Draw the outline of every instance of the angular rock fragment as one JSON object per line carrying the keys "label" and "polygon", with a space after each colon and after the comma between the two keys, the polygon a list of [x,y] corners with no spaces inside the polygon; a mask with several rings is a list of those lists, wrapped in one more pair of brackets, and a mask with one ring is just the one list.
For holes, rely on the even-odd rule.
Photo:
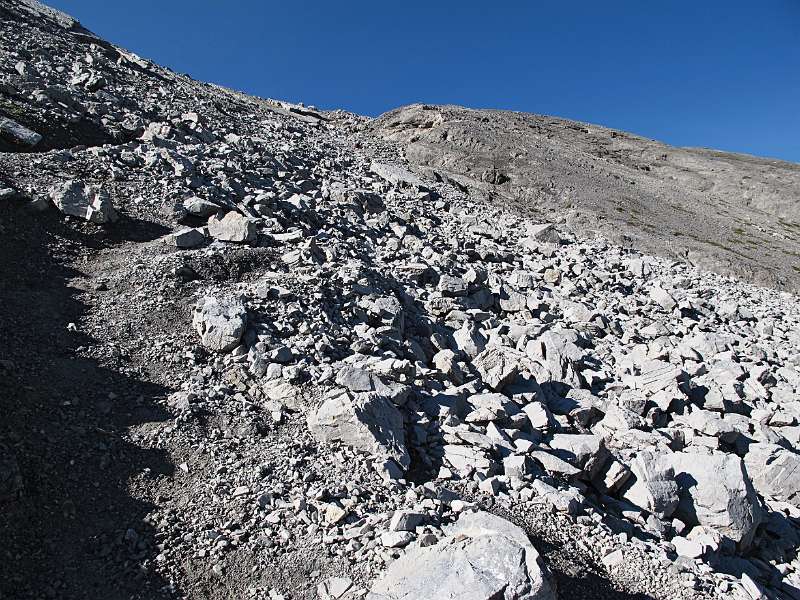
{"label": "angular rock fragment", "polygon": [[254,241],[257,236],[257,231],[255,223],[237,212],[232,211],[221,216],[218,214],[211,216],[208,221],[208,227],[209,235],[215,239],[222,241],[234,242],[241,243]]}
{"label": "angular rock fragment", "polygon": [[183,200],[182,203],[183,208],[191,215],[202,218],[207,218],[217,213],[220,209],[219,205],[206,199],[195,196]]}
{"label": "angular rock fragment", "polygon": [[800,507],[800,455],[775,444],[765,443],[749,444],[744,460],[747,470],[755,488],[762,496],[780,501],[788,502]]}
{"label": "angular rock fragment", "polygon": [[645,451],[638,454],[630,463],[631,476],[621,495],[631,503],[663,519],[670,517],[677,507],[680,499],[678,486],[676,482],[674,469],[664,456],[652,451]]}
{"label": "angular rock fragment", "polygon": [[403,471],[410,466],[410,457],[406,446],[403,416],[393,402],[379,393],[371,392],[352,393],[346,390],[340,390],[327,397],[319,408],[308,415],[309,429],[318,441],[327,443],[338,441],[358,450],[368,453],[380,460],[393,460]]}
{"label": "angular rock fragment", "polygon": [[534,224],[529,223],[526,228],[528,236],[538,241],[556,244],[561,242],[560,236],[552,223]]}
{"label": "angular rock fragment", "polygon": [[370,166],[371,171],[387,181],[395,185],[409,187],[424,188],[424,182],[416,175],[404,168],[397,166],[383,163],[373,162]]}
{"label": "angular rock fragment", "polygon": [[518,374],[523,355],[515,350],[503,347],[488,347],[473,360],[473,365],[480,374],[484,383],[495,391],[502,391],[503,387],[514,379]]}
{"label": "angular rock fragment", "polygon": [[556,600],[555,591],[536,551],[522,530],[511,523],[488,513],[464,513],[453,526],[447,529],[448,536],[435,545],[411,550],[390,565],[383,577],[373,585],[366,600],[438,600],[448,598],[463,600]]}
{"label": "angular rock fragment", "polygon": [[548,444],[555,455],[584,471],[588,478],[594,478],[602,469],[609,457],[608,453],[601,437],[591,434],[562,434],[558,433],[553,435]]}
{"label": "angular rock fragment", "polygon": [[187,228],[176,232],[171,236],[176,247],[183,249],[195,248],[203,244],[206,239],[204,234],[198,229]]}
{"label": "angular rock fragment", "polygon": [[118,220],[118,215],[108,194],[101,188],[89,185],[77,180],[69,180],[63,184],[55,187],[51,190],[50,197],[57,208],[64,214],[77,217],[93,223],[102,224],[112,223]]}
{"label": "angular rock fragment", "polygon": [[660,306],[666,311],[669,312],[673,310],[677,306],[677,302],[671,294],[659,286],[654,286],[650,292],[650,297]]}
{"label": "angular rock fragment", "polygon": [[33,131],[11,119],[0,116],[0,136],[4,137],[12,142],[28,148],[34,148],[42,139],[42,135]]}
{"label": "angular rock fragment", "polygon": [[711,527],[738,544],[743,549],[748,547],[762,518],[762,511],[752,484],[746,473],[743,461],[737,455],[718,453],[700,455],[682,452],[665,455],[666,464],[673,468],[680,498],[678,506],[674,514],[687,524],[697,524]]}
{"label": "angular rock fragment", "polygon": [[194,310],[193,317],[193,326],[200,335],[203,345],[216,352],[227,352],[238,346],[246,328],[247,320],[247,312],[241,300],[234,298],[220,298],[213,296],[206,296],[199,300]]}
{"label": "angular rock fragment", "polygon": [[486,339],[481,333],[479,328],[476,324],[465,321],[461,328],[452,335],[457,349],[470,358],[474,358],[483,351],[486,345]]}

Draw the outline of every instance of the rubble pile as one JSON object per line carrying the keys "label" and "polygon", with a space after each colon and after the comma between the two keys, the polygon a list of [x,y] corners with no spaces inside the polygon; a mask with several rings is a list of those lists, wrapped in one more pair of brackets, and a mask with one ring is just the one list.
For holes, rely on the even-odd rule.
{"label": "rubble pile", "polygon": [[[792,294],[754,286],[597,239],[580,239],[566,229],[478,201],[451,181],[408,169],[401,148],[363,131],[364,117],[253,98],[174,74],[100,40],[66,17],[33,2],[11,1],[3,6],[0,112],[23,106],[26,119],[0,121],[5,143],[2,202],[49,219],[58,214],[65,228],[99,242],[77,245],[73,257],[83,301],[92,307],[75,327],[95,339],[76,350],[79,355],[169,389],[159,401],[171,418],[125,430],[128,443],[166,450],[177,469],[152,483],[154,541],[140,539],[132,522],[119,543],[137,550],[126,559],[171,581],[162,594],[272,598],[402,598],[541,599],[582,597],[566,574],[573,563],[610,581],[609,587],[659,598],[799,598],[800,494],[800,305]],[[25,501],[26,474],[10,453],[0,450],[0,496]],[[565,544],[558,560],[527,537]],[[38,590],[20,584],[18,597],[35,597]]]}

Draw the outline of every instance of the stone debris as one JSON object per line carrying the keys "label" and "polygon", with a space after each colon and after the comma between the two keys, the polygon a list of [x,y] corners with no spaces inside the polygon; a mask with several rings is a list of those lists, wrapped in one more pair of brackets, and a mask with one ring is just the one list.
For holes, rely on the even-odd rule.
{"label": "stone debris", "polygon": [[231,298],[220,298],[212,296],[207,296],[198,301],[195,307],[192,320],[193,326],[201,338],[203,345],[216,352],[228,352],[238,346],[244,333],[247,322],[247,312],[243,304],[239,299]]}
{"label": "stone debris", "polygon": [[[78,287],[86,313],[54,326],[81,360],[120,375],[117,384],[79,398],[56,394],[51,418],[69,420],[65,430],[101,455],[96,462],[75,459],[74,468],[91,483],[83,462],[115,468],[128,447],[166,450],[179,467],[169,476],[148,469],[131,476],[131,494],[147,494],[148,520],[97,536],[97,554],[137,572],[155,572],[185,595],[214,583],[213,597],[276,598],[374,598],[554,598],[558,578],[565,598],[588,597],[587,584],[660,599],[800,597],[800,491],[800,305],[794,296],[624,248],[600,237],[580,238],[562,221],[541,223],[488,201],[442,170],[409,169],[402,146],[372,137],[366,117],[261,99],[193,81],[103,42],[27,0],[5,10],[15,26],[3,26],[0,86],[14,86],[16,99],[55,128],[42,134],[47,152],[3,152],[3,211],[53,202],[62,213],[98,224],[118,221],[112,232],[64,218],[47,249],[85,277]],[[48,485],[47,477],[28,478],[26,456],[1,446],[0,501],[26,502],[29,480]],[[16,351],[0,357],[0,384],[9,386],[9,398],[26,390],[14,377],[30,368]],[[109,435],[104,418],[85,422],[90,401],[100,415],[149,415],[146,422]],[[6,537],[8,561],[34,552],[27,537]],[[31,588],[21,598],[71,596],[56,585],[46,593]],[[506,174],[484,168],[481,182],[502,187]],[[538,554],[528,536],[558,550]],[[47,363],[36,360],[29,366],[47,377]],[[22,430],[53,434],[45,425]]]}
{"label": "stone debris", "polygon": [[63,214],[77,217],[96,224],[107,224],[117,221],[118,215],[107,192],[96,186],[92,186],[76,180],[71,180],[51,189],[50,196],[55,205]]}
{"label": "stone debris", "polygon": [[466,600],[492,600],[500,597],[506,600],[555,600],[556,595],[537,552],[523,531],[511,523],[488,513],[464,513],[447,531],[448,535],[433,546],[415,548],[391,564],[384,577],[375,583],[367,596],[367,600],[385,600],[413,598],[462,598]]}

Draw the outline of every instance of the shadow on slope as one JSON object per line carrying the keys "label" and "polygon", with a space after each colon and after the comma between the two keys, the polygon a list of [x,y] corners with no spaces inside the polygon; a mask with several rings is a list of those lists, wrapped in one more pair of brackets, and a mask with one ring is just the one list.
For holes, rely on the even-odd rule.
{"label": "shadow on slope", "polygon": [[67,328],[70,323],[79,324],[88,308],[77,300],[67,281],[77,274],[50,253],[68,254],[78,235],[63,224],[56,213],[33,214],[13,202],[0,203],[0,415],[0,490],[0,599],[41,598],[169,598],[169,585],[149,568],[157,553],[153,528],[145,520],[153,505],[132,496],[128,487],[151,488],[155,476],[172,472],[165,452],[137,447],[122,437],[130,426],[166,419],[166,414],[151,400],[167,390],[118,371],[120,357],[112,370],[77,353],[78,347],[91,347],[93,339]]}

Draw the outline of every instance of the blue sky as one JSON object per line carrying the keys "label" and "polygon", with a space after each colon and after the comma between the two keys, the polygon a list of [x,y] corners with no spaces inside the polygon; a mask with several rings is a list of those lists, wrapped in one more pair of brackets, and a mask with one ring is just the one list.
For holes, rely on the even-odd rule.
{"label": "blue sky", "polygon": [[48,0],[50,5],[70,13],[102,37],[182,73],[263,96],[374,115],[411,102],[453,103],[471,107],[500,108],[555,115],[626,130],[677,145],[713,147],[800,162],[800,0],[690,0],[529,1],[487,2],[438,0],[398,2],[271,0],[138,0],[133,2],[102,0]]}

